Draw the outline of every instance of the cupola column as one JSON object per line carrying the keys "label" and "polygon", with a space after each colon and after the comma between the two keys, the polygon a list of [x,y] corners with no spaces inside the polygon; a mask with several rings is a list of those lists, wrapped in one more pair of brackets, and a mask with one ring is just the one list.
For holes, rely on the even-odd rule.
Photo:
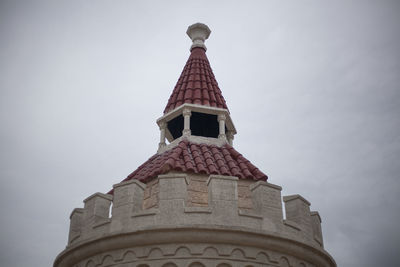
{"label": "cupola column", "polygon": [[160,133],[160,138],[159,149],[160,149],[166,146],[165,137],[165,133],[167,124],[165,122],[161,122],[159,125]]}
{"label": "cupola column", "polygon": [[227,137],[229,145],[231,145],[232,147],[233,143],[234,136],[233,133],[230,131],[227,132]]}
{"label": "cupola column", "polygon": [[219,134],[218,138],[221,139],[226,139],[225,130],[225,126],[226,116],[224,114],[220,114],[218,115],[219,129]]}
{"label": "cupola column", "polygon": [[184,121],[183,136],[189,136],[191,135],[190,124],[191,111],[190,110],[185,108],[183,111],[183,112]]}

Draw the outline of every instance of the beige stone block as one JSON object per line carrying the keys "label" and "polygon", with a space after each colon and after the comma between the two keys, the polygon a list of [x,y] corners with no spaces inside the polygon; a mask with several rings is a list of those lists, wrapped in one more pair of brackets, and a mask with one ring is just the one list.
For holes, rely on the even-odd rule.
{"label": "beige stone block", "polygon": [[276,185],[271,184],[263,181],[259,181],[250,185],[250,189],[252,193],[252,199],[254,208],[256,212],[260,213],[260,215],[266,218],[270,221],[276,224],[280,224],[283,218],[281,198],[281,187]]}
{"label": "beige stone block", "polygon": [[237,183],[238,179],[237,177],[230,176],[214,175],[210,175],[210,176],[207,182],[209,195],[211,201],[226,200],[237,201],[238,197]]}
{"label": "beige stone block", "polygon": [[209,177],[208,175],[198,174],[189,174],[188,177],[190,181],[197,181],[206,183]]}
{"label": "beige stone block", "polygon": [[155,195],[159,194],[160,190],[159,182],[157,179],[157,182],[152,185],[151,190],[151,195]]}
{"label": "beige stone block", "polygon": [[164,200],[177,199],[181,199],[186,200],[187,196],[187,176],[184,174],[166,174],[164,175],[160,175],[158,176],[159,184],[159,197],[160,201]]}
{"label": "beige stone block", "polygon": [[251,196],[251,192],[248,186],[240,185],[238,187],[238,197],[241,198],[250,198]]}
{"label": "beige stone block", "polygon": [[192,191],[188,191],[188,202],[191,203],[203,204],[207,205],[208,203],[208,193],[198,192]]}
{"label": "beige stone block", "polygon": [[137,180],[131,180],[124,182],[120,183],[113,186],[114,190],[113,209],[114,209],[120,206],[129,204],[136,207],[141,205],[141,202],[143,198],[143,194],[146,187],[146,185],[142,183]]}
{"label": "beige stone block", "polygon": [[157,183],[158,183],[158,179],[156,178],[152,179],[152,180],[147,182],[146,185],[150,187]]}
{"label": "beige stone block", "polygon": [[208,207],[208,203],[190,203],[190,207]]}
{"label": "beige stone block", "polygon": [[207,181],[190,180],[188,187],[188,190],[192,191],[201,192],[207,193],[208,192],[208,188],[206,182]]}
{"label": "beige stone block", "polygon": [[238,202],[238,206],[239,208],[248,209],[252,209],[253,207],[252,199],[250,198],[243,198],[239,197]]}
{"label": "beige stone block", "polygon": [[146,199],[150,197],[151,195],[151,186],[147,186],[145,190],[144,191],[143,198]]}
{"label": "beige stone block", "polygon": [[146,209],[154,208],[157,207],[158,203],[158,196],[156,195],[154,196],[152,196],[148,198],[143,201],[143,207],[144,211]]}

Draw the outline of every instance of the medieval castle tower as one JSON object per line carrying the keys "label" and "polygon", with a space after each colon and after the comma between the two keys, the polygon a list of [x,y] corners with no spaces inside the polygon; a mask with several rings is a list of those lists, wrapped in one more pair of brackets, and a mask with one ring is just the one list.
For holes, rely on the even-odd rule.
{"label": "medieval castle tower", "polygon": [[190,56],[169,99],[163,115],[157,121],[160,131],[160,140],[157,153],[145,162],[107,194],[95,193],[84,200],[84,208],[76,208],[71,213],[68,245],[55,260],[54,267],[103,267],[107,266],[130,267],[241,267],[282,266],[305,267],[335,267],[336,263],[323,247],[320,215],[315,211],[310,211],[310,203],[300,195],[283,196],[286,214],[283,220],[281,187],[267,182],[267,176],[234,149],[232,142],[236,131],[229,111],[213,73],[206,55],[205,41],[211,32],[206,25],[198,23],[188,27],[187,33],[193,42]]}

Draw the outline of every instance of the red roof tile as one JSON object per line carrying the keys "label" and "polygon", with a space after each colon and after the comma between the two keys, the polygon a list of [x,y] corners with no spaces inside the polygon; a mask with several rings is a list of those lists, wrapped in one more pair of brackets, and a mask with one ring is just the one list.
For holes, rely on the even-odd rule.
{"label": "red roof tile", "polygon": [[171,95],[164,111],[165,114],[185,103],[197,104],[227,109],[226,103],[223,97],[220,89],[211,68],[204,49],[199,47],[192,48],[191,54]]}
{"label": "red roof tile", "polygon": [[269,178],[263,173],[248,160],[245,158],[231,146],[227,144],[221,147],[215,145],[197,144],[184,140],[179,143],[179,145],[161,154],[156,154],[149,159],[128,176],[124,181],[135,179],[145,183],[159,175],[164,174],[170,171],[178,171],[209,175],[214,174],[235,176],[240,179],[265,180]]}

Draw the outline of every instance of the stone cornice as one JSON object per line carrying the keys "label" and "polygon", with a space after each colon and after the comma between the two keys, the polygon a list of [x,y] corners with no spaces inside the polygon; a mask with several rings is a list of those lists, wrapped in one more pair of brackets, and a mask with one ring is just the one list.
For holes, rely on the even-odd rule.
{"label": "stone cornice", "polygon": [[114,234],[78,243],[68,247],[57,257],[54,263],[54,267],[66,267],[71,266],[84,259],[102,252],[106,247],[108,251],[138,246],[173,243],[213,243],[246,246],[288,253],[305,261],[316,263],[319,266],[336,266],[334,259],[323,249],[301,242],[292,238],[286,238],[281,235],[277,235],[272,232],[264,231],[257,231],[241,227],[234,227],[218,226],[212,227],[200,225],[182,225],[182,226],[151,228],[147,229],[144,227],[133,232],[128,233],[124,232]]}

